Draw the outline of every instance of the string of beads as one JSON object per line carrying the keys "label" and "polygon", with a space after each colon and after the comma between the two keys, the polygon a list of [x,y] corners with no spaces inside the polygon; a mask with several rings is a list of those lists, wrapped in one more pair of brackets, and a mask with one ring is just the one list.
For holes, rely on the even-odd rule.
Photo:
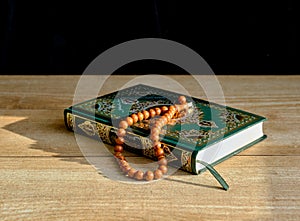
{"label": "string of beads", "polygon": [[[181,117],[186,111],[188,107],[185,96],[180,96],[178,99],[179,104],[175,105],[152,108],[148,110],[144,110],[135,114],[133,114],[120,121],[119,126],[117,133],[116,144],[114,148],[114,155],[122,171],[129,177],[138,180],[143,180],[150,181],[154,179],[159,179],[168,172],[167,163],[168,163],[161,143],[159,135],[160,135],[162,128],[170,122],[172,118]],[[138,122],[154,118],[155,116],[156,118],[151,128],[150,136],[155,152],[158,162],[158,167],[156,170],[152,171],[149,170],[145,172],[136,169],[130,166],[130,165],[123,155],[123,146],[125,141],[126,131],[127,128]]]}

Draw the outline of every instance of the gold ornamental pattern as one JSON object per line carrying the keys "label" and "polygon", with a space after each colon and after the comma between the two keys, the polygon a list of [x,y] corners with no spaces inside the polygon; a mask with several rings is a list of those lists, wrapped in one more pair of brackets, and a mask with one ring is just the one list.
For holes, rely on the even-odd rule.
{"label": "gold ornamental pattern", "polygon": [[110,133],[112,129],[112,127],[110,126],[99,123],[96,124],[96,125],[99,138],[105,143],[113,145],[112,144],[110,137]]}

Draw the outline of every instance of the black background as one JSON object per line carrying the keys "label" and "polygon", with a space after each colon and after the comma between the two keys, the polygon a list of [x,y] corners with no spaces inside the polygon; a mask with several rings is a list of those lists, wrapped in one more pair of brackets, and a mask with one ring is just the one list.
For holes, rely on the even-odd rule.
{"label": "black background", "polygon": [[[45,0],[41,1],[2,0],[0,4],[0,74],[81,74],[88,64],[103,51],[122,42],[134,39],[150,37],[163,38],[176,41],[189,47],[201,55],[208,63],[216,74],[300,74],[300,69],[298,62],[300,57],[298,40],[299,26],[298,15],[300,10],[296,6],[294,1],[260,1],[256,0],[248,1],[166,1],[153,0],[127,1],[70,1]],[[185,73],[179,68],[168,63],[147,60],[131,63],[121,68],[116,72],[125,74],[166,73]]]}

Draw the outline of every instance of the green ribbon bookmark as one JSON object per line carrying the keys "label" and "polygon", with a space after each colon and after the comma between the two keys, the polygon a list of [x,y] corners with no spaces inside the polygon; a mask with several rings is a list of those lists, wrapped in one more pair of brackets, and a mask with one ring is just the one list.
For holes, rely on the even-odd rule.
{"label": "green ribbon bookmark", "polygon": [[223,188],[226,192],[229,188],[229,186],[219,173],[209,164],[203,161],[197,160],[196,162],[201,164],[206,167],[207,170],[213,175]]}

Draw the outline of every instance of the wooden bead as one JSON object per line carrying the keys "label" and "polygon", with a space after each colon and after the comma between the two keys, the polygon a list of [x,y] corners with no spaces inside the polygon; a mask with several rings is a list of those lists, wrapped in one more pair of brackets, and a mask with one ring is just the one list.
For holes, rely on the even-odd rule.
{"label": "wooden bead", "polygon": [[167,159],[164,157],[162,157],[162,158],[158,160],[158,164],[161,165],[165,165],[165,167],[168,163]]}
{"label": "wooden bead", "polygon": [[163,106],[162,108],[161,106],[161,110],[164,114],[164,112],[168,111],[168,107],[167,106]]}
{"label": "wooden bead", "polygon": [[125,141],[124,137],[118,137],[116,140],[116,144],[122,145]]}
{"label": "wooden bead", "polygon": [[157,157],[158,161],[166,157],[164,156],[166,155],[162,155]]}
{"label": "wooden bead", "polygon": [[160,134],[160,130],[161,131],[158,127],[153,127],[153,129],[151,129],[151,134]]}
{"label": "wooden bead", "polygon": [[172,118],[173,118],[176,112],[175,111],[171,111],[171,114]]}
{"label": "wooden bead", "polygon": [[168,112],[165,114],[164,115],[167,119],[167,123],[170,121],[171,117],[171,116]]}
{"label": "wooden bead", "polygon": [[184,96],[180,96],[178,99],[179,103],[181,104],[185,104],[186,102],[186,97]]}
{"label": "wooden bead", "polygon": [[127,172],[127,174],[128,176],[132,178],[133,178],[136,172],[136,169],[132,168]]}
{"label": "wooden bead", "polygon": [[[173,116],[176,112],[176,108],[173,106],[171,106],[169,110],[169,113]],[[172,107],[172,108],[171,109],[171,107]]]}
{"label": "wooden bead", "polygon": [[144,119],[147,120],[149,118],[150,114],[147,110],[143,110]]}
{"label": "wooden bead", "polygon": [[174,116],[175,112],[171,112],[170,115],[170,121]]}
{"label": "wooden bead", "polygon": [[155,134],[151,134],[150,137],[150,138],[153,142],[158,141],[159,141],[159,135]]}
{"label": "wooden bead", "polygon": [[150,181],[154,179],[154,173],[151,171],[147,171],[144,175],[144,179],[148,181]]}
{"label": "wooden bead", "polygon": [[124,137],[126,134],[126,130],[122,129],[124,128],[119,128],[117,132],[117,136],[120,137]]}
{"label": "wooden bead", "polygon": [[122,120],[119,124],[119,128],[127,129],[128,128],[128,124],[126,120]]}
{"label": "wooden bead", "polygon": [[171,115],[170,113],[168,117],[167,118],[169,123],[170,121],[173,117],[172,113]]}
{"label": "wooden bead", "polygon": [[150,109],[149,111],[151,119],[152,118],[156,115],[156,111],[153,109]]}
{"label": "wooden bead", "polygon": [[[123,160],[125,160],[125,157],[122,155],[120,155],[119,154],[118,159]],[[120,153],[119,151],[118,153]]]}
{"label": "wooden bead", "polygon": [[161,130],[161,129],[164,125],[165,124],[161,121],[159,120],[155,122],[154,127],[155,127],[160,130]]}
{"label": "wooden bead", "polygon": [[[159,137],[159,133],[157,132],[153,133],[151,133],[150,138],[154,138],[156,142],[157,140],[158,142]],[[158,138],[157,139],[157,137],[158,137]]]}
{"label": "wooden bead", "polygon": [[174,115],[175,111],[174,108],[173,110],[169,110],[168,112],[170,115]]}
{"label": "wooden bead", "polygon": [[130,164],[125,160],[119,160],[119,165],[125,167],[123,166],[127,166]]}
{"label": "wooden bead", "polygon": [[162,171],[158,169],[154,171],[154,179],[160,179],[163,175]]}
{"label": "wooden bead", "polygon": [[159,170],[161,170],[163,174],[166,174],[168,170],[166,166],[164,165],[160,165],[159,168]]}
{"label": "wooden bead", "polygon": [[161,113],[161,109],[157,107],[158,108],[155,108],[156,115],[160,115]]}
{"label": "wooden bead", "polygon": [[167,120],[165,116],[163,116],[159,118],[160,119],[155,122],[161,126],[159,127],[161,127],[165,126],[167,122],[165,121]]}
{"label": "wooden bead", "polygon": [[114,151],[117,152],[122,152],[123,150],[123,146],[119,145],[117,145],[114,147]]}
{"label": "wooden bead", "polygon": [[134,174],[134,178],[137,180],[142,180],[144,175],[145,174],[141,171],[139,170]]}
{"label": "wooden bead", "polygon": [[160,119],[160,120],[163,124],[163,125],[167,124],[167,120],[168,121],[166,117],[167,116],[162,116]]}
{"label": "wooden bead", "polygon": [[123,155],[121,154],[123,153],[118,152],[114,153],[114,156],[118,158],[119,157]]}
{"label": "wooden bead", "polygon": [[165,155],[164,154],[164,150],[161,148],[157,148],[155,152],[156,156],[157,157]]}
{"label": "wooden bead", "polygon": [[114,156],[118,159],[121,160],[125,160],[125,157],[123,156],[121,152],[115,152]]}
{"label": "wooden bead", "polygon": [[132,126],[133,124],[133,119],[131,117],[127,117],[126,120],[126,121],[128,125],[128,126]]}
{"label": "wooden bead", "polygon": [[141,121],[144,119],[144,115],[140,112],[136,115],[138,116],[138,120]]}
{"label": "wooden bead", "polygon": [[161,142],[157,141],[153,143],[153,146],[155,150],[162,147],[162,146]]}
{"label": "wooden bead", "polygon": [[136,114],[132,114],[131,117],[133,119],[133,123],[137,123],[138,121],[138,116]]}
{"label": "wooden bead", "polygon": [[132,168],[128,165],[121,167],[121,169],[124,173],[128,173],[128,171]]}
{"label": "wooden bead", "polygon": [[176,111],[175,105],[174,107],[173,105],[169,107],[169,111]]}

